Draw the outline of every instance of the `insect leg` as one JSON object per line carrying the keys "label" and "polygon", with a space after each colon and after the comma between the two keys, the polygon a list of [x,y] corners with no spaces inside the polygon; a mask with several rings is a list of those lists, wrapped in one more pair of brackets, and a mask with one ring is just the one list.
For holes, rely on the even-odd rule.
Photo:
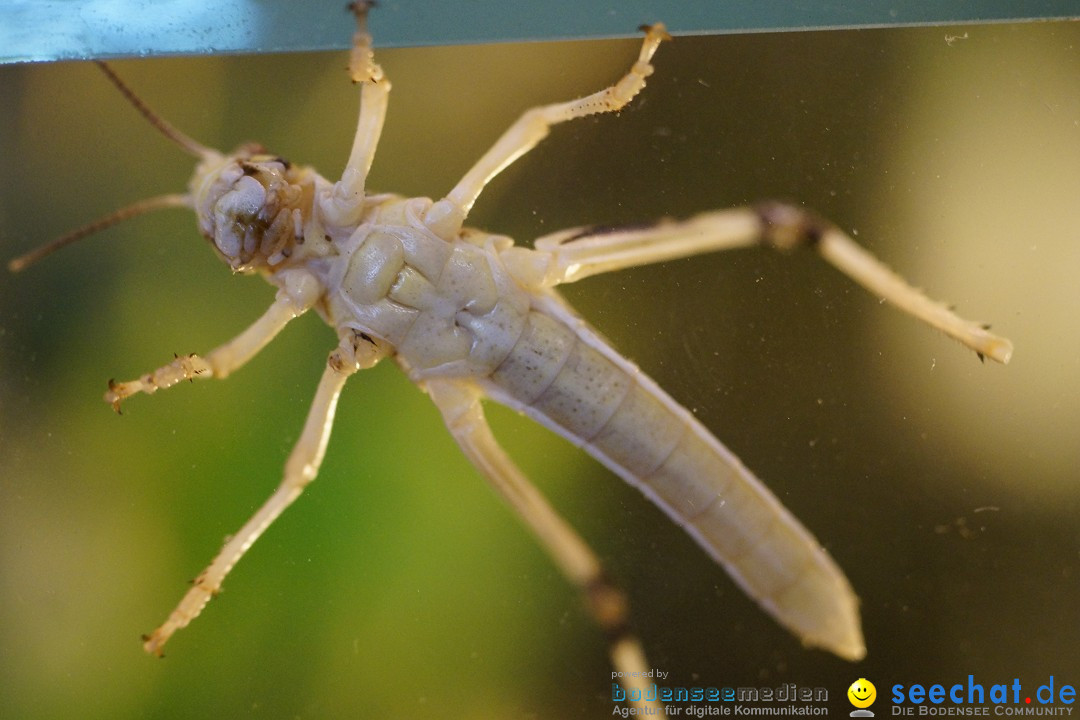
{"label": "insect leg", "polygon": [[543,287],[570,282],[599,273],[721,250],[760,244],[783,250],[804,246],[812,248],[838,269],[873,294],[883,298],[900,309],[947,334],[978,353],[1002,363],[1008,363],[1012,353],[1012,342],[990,332],[984,325],[961,318],[945,305],[932,300],[882,263],[834,225],[798,207],[771,202],[752,207],[704,213],[683,221],[665,220],[649,227],[617,228],[575,228],[543,237],[535,242],[536,251],[550,254],[545,277],[538,281]]}
{"label": "insect leg", "polygon": [[648,665],[639,641],[629,628],[627,599],[606,577],[595,554],[577,533],[552,507],[499,446],[486,421],[480,401],[480,393],[467,383],[440,380],[426,382],[426,389],[441,413],[450,432],[466,456],[481,472],[495,491],[505,500],[534,534],[567,579],[581,591],[591,615],[609,637],[612,664],[616,670],[622,672],[625,686],[644,690],[644,674],[632,675],[646,671]]}
{"label": "insect leg", "polygon": [[374,345],[345,338],[337,349],[331,353],[301,434],[285,465],[283,480],[273,494],[236,534],[230,537],[210,565],[193,581],[193,585],[164,623],[144,638],[144,650],[161,657],[163,646],[175,631],[187,626],[219,591],[226,576],[243,555],[267,528],[300,494],[306,485],[315,479],[322,461],[331,430],[338,398],[347,378],[358,370],[373,366],[386,352]]}
{"label": "insect leg", "polygon": [[654,71],[650,61],[661,41],[671,38],[661,23],[646,28],[646,37],[637,60],[623,77],[613,85],[580,99],[533,108],[527,111],[512,125],[465,175],[442,201],[435,203],[425,219],[427,226],[442,237],[450,237],[459,230],[464,219],[487,183],[496,175],[547,136],[551,126],[574,119],[599,113],[616,112],[625,106],[645,87],[646,78]]}
{"label": "insect leg", "polygon": [[122,400],[140,391],[149,394],[174,385],[184,380],[208,377],[223,378],[246,363],[273,339],[288,322],[310,309],[322,292],[321,286],[313,276],[304,270],[293,270],[286,278],[273,303],[259,319],[239,335],[208,353],[204,358],[194,354],[177,357],[170,363],[135,380],[124,382],[110,381],[104,399],[119,413]]}
{"label": "insect leg", "polygon": [[363,201],[366,178],[371,166],[384,123],[391,85],[380,66],[374,62],[371,36],[366,27],[367,12],[375,3],[371,0],[358,0],[348,5],[357,17],[357,30],[354,35],[349,70],[353,82],[361,85],[361,98],[358,122],[351,152],[341,179],[334,186],[330,193],[319,200],[324,217],[329,223],[342,226],[355,225],[363,209]]}

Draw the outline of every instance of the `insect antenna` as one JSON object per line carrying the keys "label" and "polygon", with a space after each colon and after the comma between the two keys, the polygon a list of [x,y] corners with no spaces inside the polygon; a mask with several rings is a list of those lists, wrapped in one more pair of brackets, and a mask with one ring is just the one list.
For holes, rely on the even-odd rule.
{"label": "insect antenna", "polygon": [[94,61],[106,76],[151,125],[190,154],[201,159],[214,152],[207,148],[174,127],[146,105],[119,77],[104,61]]}
{"label": "insect antenna", "polygon": [[[8,269],[12,272],[17,272],[60,249],[85,237],[142,214],[160,209],[182,207],[191,207],[191,199],[188,195],[168,194],[143,200],[122,208],[106,216],[74,230],[9,262]],[[188,153],[200,159],[215,153],[207,148],[174,127],[145,104],[119,77],[105,62],[95,61],[99,68],[135,109],[156,129]]]}
{"label": "insect antenna", "polygon": [[110,227],[130,218],[156,210],[191,206],[191,200],[188,195],[176,194],[167,194],[146,199],[117,210],[108,215],[76,229],[48,243],[10,261],[7,268],[12,272],[18,272],[52,253],[85,237]]}

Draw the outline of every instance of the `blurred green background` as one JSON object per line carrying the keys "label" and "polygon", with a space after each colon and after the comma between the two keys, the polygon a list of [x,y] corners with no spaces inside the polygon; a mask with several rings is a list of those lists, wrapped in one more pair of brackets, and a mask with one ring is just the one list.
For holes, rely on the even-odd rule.
{"label": "blurred green background", "polygon": [[[761,612],[661,513],[586,456],[526,421],[493,407],[496,432],[540,487],[592,543],[627,592],[651,663],[682,684],[826,686],[844,713],[843,690],[859,676],[878,684],[960,681],[970,673],[987,682],[1080,681],[1080,442],[1080,201],[1080,24],[1035,24],[682,38],[661,48],[647,91],[624,113],[565,125],[488,187],[470,218],[474,225],[528,239],[577,224],[637,222],[774,197],[797,200],[831,218],[916,283],[1015,340],[1017,357],[1008,368],[980,364],[972,354],[865,295],[811,254],[783,257],[761,250],[714,255],[587,280],[566,293],[582,312],[757,471],[839,560],[861,597],[870,657],[857,666],[803,648]],[[321,477],[242,561],[203,616],[171,641],[162,662],[143,655],[137,638],[164,620],[196,574],[275,486],[334,338],[315,316],[300,319],[246,368],[224,382],[197,383],[128,402],[119,418],[99,399],[108,378],[129,379],[181,353],[207,350],[243,329],[271,301],[272,290],[256,278],[231,278],[181,211],[134,220],[0,282],[0,718],[606,717],[611,714],[606,646],[567,584],[457,451],[427,400],[389,362],[349,382]],[[0,253],[6,259],[135,199],[184,187],[191,160],[149,128],[90,64],[0,67]],[[525,107],[594,91],[621,73],[637,52],[636,41],[397,50],[378,53],[395,91],[370,186],[406,194],[440,196]],[[349,152],[357,101],[336,54],[128,61],[116,67],[153,108],[203,143],[226,149],[250,139],[334,177]]]}

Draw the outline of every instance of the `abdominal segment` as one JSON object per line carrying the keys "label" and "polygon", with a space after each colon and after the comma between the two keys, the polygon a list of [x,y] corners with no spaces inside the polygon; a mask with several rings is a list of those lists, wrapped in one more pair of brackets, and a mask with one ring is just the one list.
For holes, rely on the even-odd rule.
{"label": "abdominal segment", "polygon": [[573,320],[533,309],[529,312],[523,331],[505,359],[492,371],[486,387],[493,399],[520,410],[579,445],[649,497],[700,544],[767,611],[809,645],[821,646],[849,659],[864,655],[856,598],[845,576],[814,538],[779,502],[773,494],[723,445],[641,371],[613,351],[599,337]]}

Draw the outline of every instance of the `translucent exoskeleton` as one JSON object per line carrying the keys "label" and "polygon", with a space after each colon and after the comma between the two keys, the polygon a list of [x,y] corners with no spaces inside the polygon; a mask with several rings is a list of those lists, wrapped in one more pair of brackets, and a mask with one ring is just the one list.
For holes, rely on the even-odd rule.
{"label": "translucent exoskeleton", "polygon": [[603,574],[597,556],[532,486],[496,442],[484,418],[481,400],[488,398],[520,411],[574,443],[640,490],[690,534],[760,606],[805,643],[855,661],[865,654],[856,595],[844,575],[815,539],[744,465],[683,408],[589,327],[559,297],[554,286],[604,272],[757,243],[782,250],[809,247],[870,291],[990,358],[1007,363],[1011,343],[929,300],[831,225],[796,207],[772,202],[629,229],[579,227],[541,237],[531,249],[464,225],[470,209],[491,178],[543,139],[553,124],[621,109],[644,88],[655,50],[669,37],[660,23],[647,28],[639,57],[617,83],[579,100],[533,108],[522,115],[444,198],[436,200],[369,193],[365,187],[387,108],[390,83],[375,62],[364,20],[369,3],[355,3],[358,25],[349,68],[360,88],[361,108],[354,143],[343,176],[334,183],[250,144],[228,155],[201,146],[156,117],[103,65],[108,76],[155,125],[200,160],[186,193],[145,200],[10,263],[13,270],[106,225],[154,208],[183,206],[195,210],[201,233],[234,272],[259,273],[278,289],[274,303],[247,330],[203,356],[182,356],[134,381],[111,383],[105,399],[118,410],[123,399],[198,378],[226,377],[261,350],[289,321],[312,308],[337,332],[340,342],[330,355],[308,416],[276,492],[226,544],[165,622],[144,639],[147,651],[159,654],[171,635],[195,619],[251,544],[316,476],[329,438],[336,402],[348,376],[390,357],[431,397],[463,452],[534,534],[565,576],[582,591],[589,611],[610,637],[612,663],[627,675],[649,667],[629,626],[625,599]]}

